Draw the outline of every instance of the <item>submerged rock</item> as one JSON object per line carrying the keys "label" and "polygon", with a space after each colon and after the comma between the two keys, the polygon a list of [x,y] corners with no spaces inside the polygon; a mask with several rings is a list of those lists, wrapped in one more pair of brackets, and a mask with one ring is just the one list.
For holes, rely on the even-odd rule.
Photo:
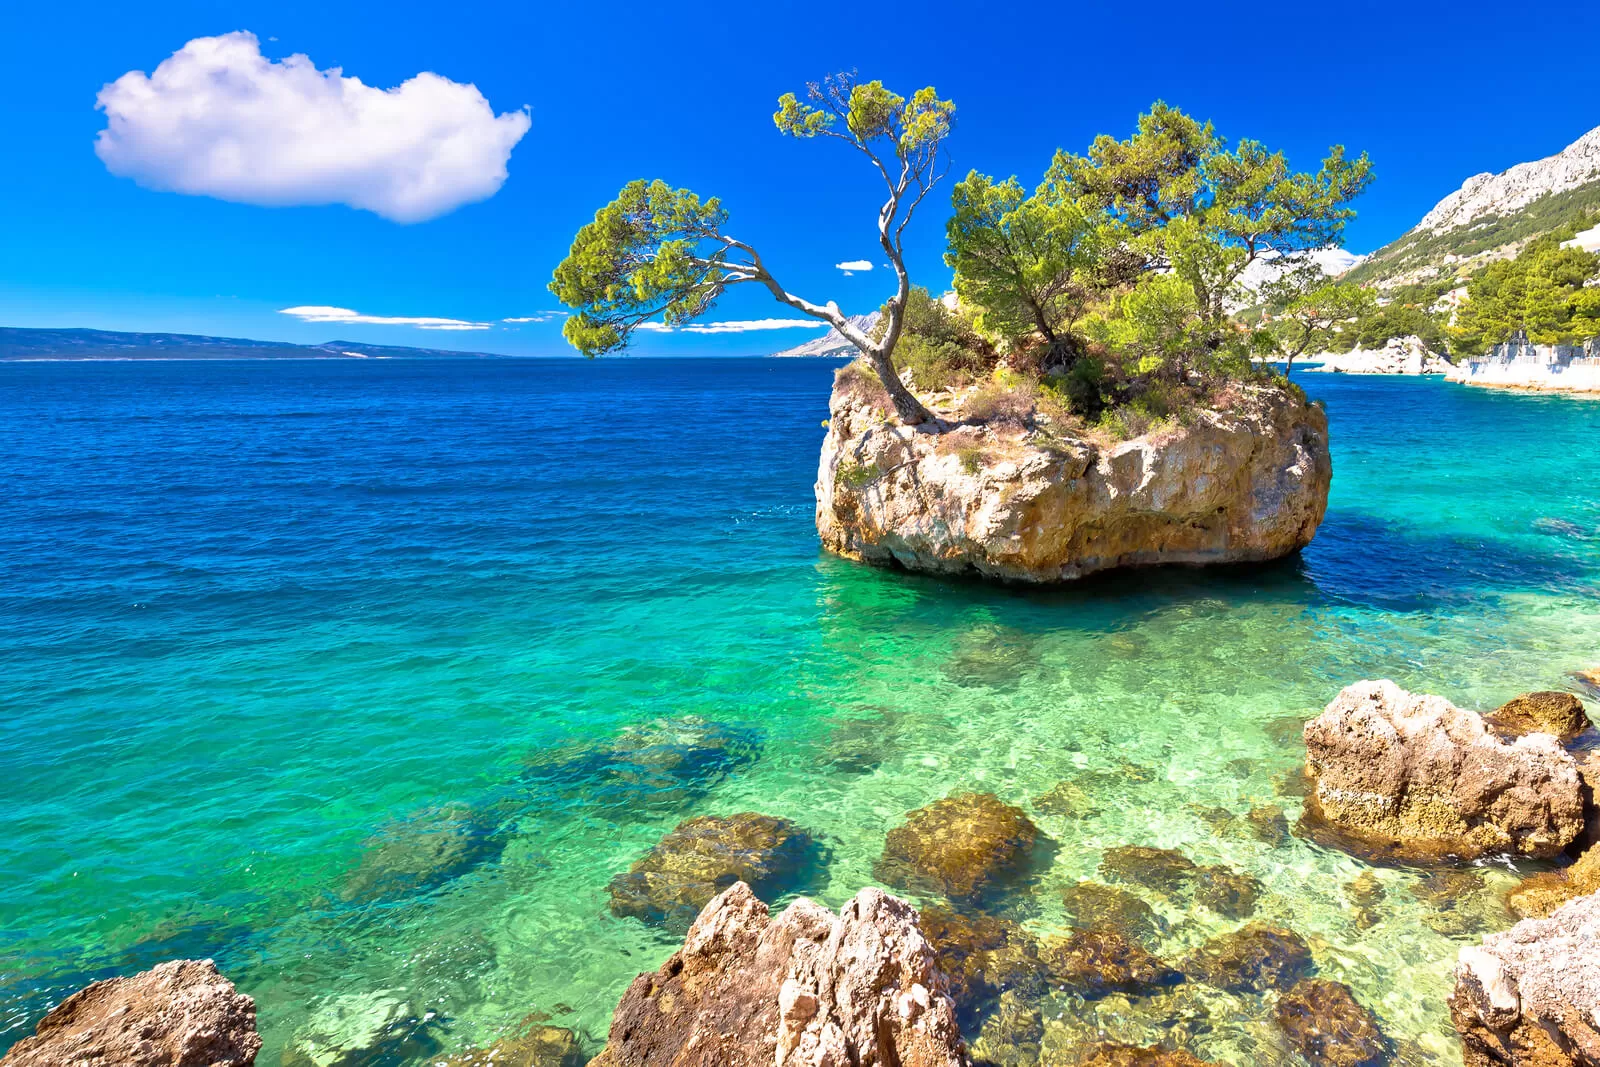
{"label": "submerged rock", "polygon": [[1282,808],[1275,805],[1262,805],[1250,809],[1245,819],[1256,839],[1275,847],[1287,844],[1291,837],[1286,816]]}
{"label": "submerged rock", "polygon": [[1309,947],[1304,940],[1292,931],[1259,923],[1250,923],[1243,928],[1208,940],[1182,964],[1181,969],[1188,976],[1220,989],[1232,992],[1264,992],[1270,989],[1285,989],[1312,973],[1315,967]]}
{"label": "submerged rock", "polygon": [[683,945],[658,971],[637,976],[616,1007],[606,1047],[591,1067],[834,1067],[849,1064],[902,1064],[906,1067],[963,1067],[966,1058],[946,980],[909,904],[877,889],[864,889],[835,916],[807,899],[797,900],[775,919],[748,887],[739,882],[709,903],[691,927]]}
{"label": "submerged rock", "polygon": [[921,910],[921,928],[936,954],[938,966],[949,980],[951,995],[964,1022],[974,1019],[989,1003],[1009,990],[1035,994],[1043,990],[1044,972],[1035,939],[1014,921],[989,916],[970,915],[930,906]]}
{"label": "submerged rock", "polygon": [[1046,815],[1068,817],[1082,817],[1095,814],[1099,809],[1088,792],[1073,780],[1064,779],[1047,791],[1033,798],[1032,805],[1037,812]]}
{"label": "submerged rock", "polygon": [[1066,912],[1073,925],[1080,928],[1102,927],[1112,929],[1129,938],[1137,940],[1152,940],[1165,935],[1168,930],[1168,923],[1140,897],[1124,889],[1093,882],[1079,882],[1061,889]]}
{"label": "submerged rock", "polygon": [[1277,1023],[1297,1049],[1317,1067],[1379,1067],[1390,1062],[1392,1047],[1372,1013],[1361,1005],[1347,985],[1326,979],[1312,978],[1301,980],[1279,999],[1274,1012]]}
{"label": "submerged rock", "polygon": [[605,744],[581,743],[538,754],[527,761],[522,776],[523,784],[550,791],[555,796],[623,815],[678,810],[703,796],[709,789],[759,756],[762,735],[755,730],[712,722],[696,716],[680,716],[629,726]]}
{"label": "submerged rock", "polygon": [[1347,686],[1305,730],[1308,769],[1316,785],[1307,800],[1304,826],[1314,837],[1357,850],[1370,849],[1383,856],[1414,859],[1473,858],[1497,852],[1542,857],[1556,856],[1584,830],[1584,816],[1576,763],[1550,736],[1536,733],[1508,742],[1494,735],[1482,717],[1436,696],[1414,695],[1386,680]]}
{"label": "submerged rock", "polygon": [[744,882],[766,900],[795,887],[813,857],[813,843],[809,834],[791,821],[748,811],[729,816],[705,816],[682,821],[626,872],[616,875],[609,884],[610,910],[617,917],[633,917],[683,932],[712,898],[736,882]]}
{"label": "submerged rock", "polygon": [[1254,912],[1262,887],[1258,879],[1225,866],[1217,865],[1196,868],[1194,880],[1194,901],[1227,917],[1237,919],[1246,917]]}
{"label": "submerged rock", "polygon": [[256,1031],[255,1001],[237,991],[210,960],[179,960],[163,963],[136,975],[95,982],[64,1000],[38,1023],[34,1035],[18,1041],[0,1061],[7,1067],[246,1067],[254,1063],[262,1042]]}
{"label": "submerged rock", "polygon": [[1182,853],[1172,849],[1130,845],[1112,848],[1105,851],[1100,866],[1101,873],[1114,879],[1170,893],[1189,887],[1198,869],[1197,865]]}
{"label": "submerged rock", "polygon": [[1459,938],[1481,933],[1487,929],[1502,927],[1508,918],[1505,908],[1497,896],[1487,890],[1481,870],[1474,868],[1449,868],[1431,872],[1421,877],[1411,888],[1412,895],[1430,907],[1421,916],[1423,923],[1436,932],[1448,937]]}
{"label": "submerged rock", "polygon": [[1377,910],[1377,905],[1386,897],[1386,891],[1381,881],[1373,870],[1366,870],[1349,882],[1344,885],[1344,893],[1353,906],[1351,919],[1359,929],[1368,929],[1377,924],[1381,917]]}
{"label": "submerged rock", "polygon": [[1570,866],[1561,870],[1535,874],[1525,879],[1506,894],[1505,905],[1519,918],[1541,918],[1549,915],[1567,901],[1600,891],[1600,847],[1591,846]]}
{"label": "submerged rock", "polygon": [[1041,1043],[1045,1030],[1043,1014],[1036,1000],[1018,991],[1012,990],[1001,994],[998,1004],[983,1022],[980,1032],[971,1049],[973,1063],[979,1067],[1037,1067],[1040,1063]]}
{"label": "submerged rock", "polygon": [[1095,998],[1114,991],[1140,993],[1181,981],[1183,976],[1154,955],[1114,930],[1102,929],[1077,929],[1064,938],[1052,939],[1041,946],[1040,955],[1052,984],[1084,998]]}
{"label": "submerged rock", "polygon": [[529,1019],[520,1024],[518,1033],[486,1047],[459,1052],[432,1062],[429,1067],[584,1067],[586,1060],[577,1037],[570,1029],[547,1025]]}
{"label": "submerged rock", "polygon": [[1187,1051],[1104,1043],[1085,1050],[1075,1062],[1079,1067],[1215,1067],[1210,1061],[1201,1060]]}
{"label": "submerged rock", "polygon": [[380,827],[374,836],[366,840],[362,856],[340,883],[338,894],[343,901],[372,901],[399,898],[427,892],[445,884],[480,865],[498,859],[506,840],[492,813],[461,804],[426,809]]}
{"label": "submerged rock", "polygon": [[1558,691],[1540,691],[1521,694],[1486,715],[1485,719],[1492,728],[1504,734],[1515,736],[1531,733],[1548,733],[1563,741],[1570,740],[1589,728],[1590,723],[1581,700],[1572,693]]}
{"label": "submerged rock", "polygon": [[995,885],[1024,873],[1040,834],[1021,809],[1006,804],[993,794],[968,792],[951,796],[909,813],[906,822],[888,833],[883,854],[874,870],[878,878],[888,884],[913,891],[938,893],[955,902],[976,903]]}
{"label": "submerged rock", "polygon": [[1511,1065],[1518,1067],[1591,1067],[1600,1060],[1600,1034],[1596,1028],[1600,1013],[1600,893],[1568,902],[1547,918],[1522,920],[1507,931],[1486,936],[1481,947],[1462,948],[1455,970],[1456,985],[1450,997],[1451,1017],[1464,1045],[1464,1060],[1468,1067]]}
{"label": "submerged rock", "polygon": [[1231,412],[1199,412],[1191,424],[1108,447],[992,425],[961,431],[983,441],[982,453],[950,447],[945,434],[886,421],[873,396],[845,385],[835,385],[816,486],[816,524],[824,547],[848,558],[939,573],[973,572],[990,577],[1036,582],[1070,579],[1110,568],[1169,563],[1210,563],[1277,558],[1309,544],[1325,512],[1331,474],[1326,415],[1291,390],[1249,385]]}

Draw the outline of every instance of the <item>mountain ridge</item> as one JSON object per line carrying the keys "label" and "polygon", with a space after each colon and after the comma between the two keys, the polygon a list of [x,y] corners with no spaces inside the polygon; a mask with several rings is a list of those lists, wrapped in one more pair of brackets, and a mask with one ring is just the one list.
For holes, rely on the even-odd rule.
{"label": "mountain ridge", "polygon": [[153,359],[192,360],[219,359],[454,358],[513,358],[497,353],[433,349],[335,340],[316,345],[192,334],[117,331],[82,328],[42,328],[0,327],[0,361],[59,360],[130,360]]}

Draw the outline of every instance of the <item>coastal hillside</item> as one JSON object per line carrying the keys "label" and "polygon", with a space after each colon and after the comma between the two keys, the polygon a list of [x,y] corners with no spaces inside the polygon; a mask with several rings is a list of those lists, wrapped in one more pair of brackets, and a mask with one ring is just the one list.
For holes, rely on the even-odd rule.
{"label": "coastal hillside", "polygon": [[338,340],[316,345],[182,334],[125,332],[88,329],[47,329],[0,327],[0,361],[51,360],[125,360],[164,359],[168,360],[247,359],[487,357],[494,354],[368,344]]}
{"label": "coastal hillside", "polygon": [[1600,208],[1600,130],[1597,126],[1557,154],[1539,160],[1518,164],[1499,174],[1483,173],[1468,178],[1460,188],[1442,199],[1408,233],[1377,251],[1348,275],[1351,281],[1373,283],[1387,289],[1429,281],[1449,271],[1460,274],[1494,260],[1512,257],[1527,241],[1571,223],[1585,212]]}
{"label": "coastal hillside", "polygon": [[[858,354],[856,347],[836,329],[830,329],[825,335],[815,340],[772,354],[776,357],[835,357],[854,356]],[[869,334],[879,321],[882,312],[874,311],[865,314],[850,316],[848,320],[851,325]]]}

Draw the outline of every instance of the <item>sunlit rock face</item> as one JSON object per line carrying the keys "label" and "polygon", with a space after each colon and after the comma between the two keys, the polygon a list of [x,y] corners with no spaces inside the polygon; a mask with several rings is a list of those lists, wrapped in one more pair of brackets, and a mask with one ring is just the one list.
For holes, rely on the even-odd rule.
{"label": "sunlit rock face", "polygon": [[816,523],[823,546],[844,557],[915,570],[1034,582],[1060,581],[1114,568],[1176,563],[1197,564],[1268,560],[1292,553],[1310,542],[1324,516],[1332,471],[1324,410],[1281,388],[1245,387],[1226,412],[1200,411],[1190,421],[1114,445],[1103,445],[1029,425],[960,423],[909,428],[886,416],[878,398],[843,375],[832,394],[829,430],[822,447],[816,490]]}

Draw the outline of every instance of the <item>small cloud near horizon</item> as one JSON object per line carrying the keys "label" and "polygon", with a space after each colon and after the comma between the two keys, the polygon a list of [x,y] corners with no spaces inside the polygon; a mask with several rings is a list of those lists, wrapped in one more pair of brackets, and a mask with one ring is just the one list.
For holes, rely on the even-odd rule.
{"label": "small cloud near horizon", "polygon": [[110,172],[150,189],[262,206],[346,205],[402,224],[425,221],[494,195],[507,179],[508,157],[532,124],[525,109],[497,115],[478,88],[423,71],[390,90],[367,85],[336,67],[319,71],[308,56],[298,53],[280,61],[264,58],[255,34],[240,31],[190,40],[148,74],[134,69],[100,89],[95,106],[107,115],[107,127],[98,133],[94,150]]}
{"label": "small cloud near horizon", "polygon": [[705,323],[693,323],[681,326],[674,326],[654,321],[642,322],[637,328],[648,331],[663,333],[680,332],[700,334],[717,334],[786,329],[810,328],[814,329],[827,328],[828,324],[819,320],[775,319],[735,320]]}
{"label": "small cloud near horizon", "polygon": [[553,311],[549,312],[542,312],[534,315],[502,318],[500,322],[510,324],[543,323],[552,321],[557,318],[566,316],[570,313],[563,311]]}
{"label": "small cloud near horizon", "polygon": [[470,321],[439,317],[387,316],[368,315],[346,308],[308,305],[280,309],[279,313],[292,316],[309,323],[364,324],[376,325],[409,326],[426,330],[464,331],[471,330],[486,330],[492,328],[492,323]]}
{"label": "small cloud near horizon", "polygon": [[835,267],[847,276],[851,276],[857,272],[865,272],[873,269],[874,265],[871,261],[863,260],[839,262]]}

